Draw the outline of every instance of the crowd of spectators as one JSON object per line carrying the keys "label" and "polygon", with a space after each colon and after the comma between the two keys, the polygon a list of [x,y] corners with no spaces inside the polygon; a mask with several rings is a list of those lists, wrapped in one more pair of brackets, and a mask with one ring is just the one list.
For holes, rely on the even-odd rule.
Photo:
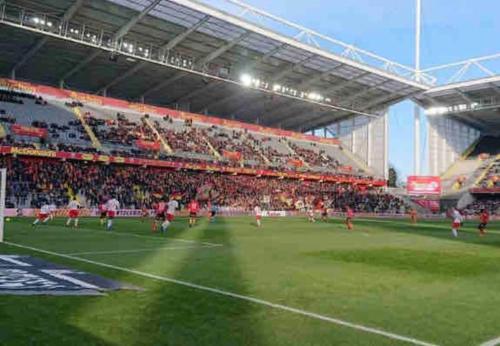
{"label": "crowd of spectators", "polygon": [[485,177],[480,181],[479,186],[479,187],[483,188],[490,189],[500,188],[500,160],[496,160],[491,166],[486,173]]}
{"label": "crowd of spectators", "polygon": [[65,206],[71,196],[78,195],[87,207],[94,207],[106,197],[113,196],[120,200],[123,206],[132,208],[149,207],[160,198],[166,199],[173,194],[179,195],[181,204],[185,205],[189,200],[196,198],[203,202],[212,202],[222,206],[250,210],[257,204],[269,209],[294,210],[316,206],[320,200],[328,207],[339,211],[348,205],[357,211],[370,212],[400,212],[404,206],[403,202],[395,197],[374,189],[365,189],[352,185],[334,184],[321,182],[259,177],[246,175],[227,175],[227,174],[114,164],[109,165],[82,161],[68,161],[49,159],[5,156],[0,159],[2,166],[7,167],[9,184],[7,192],[9,201],[14,201],[23,207],[38,207],[44,203],[54,203],[60,206]]}
{"label": "crowd of spectators", "polygon": [[159,127],[158,130],[160,134],[165,138],[167,142],[175,152],[183,153],[196,153],[211,156],[213,155],[210,148],[204,138],[205,135],[202,130],[190,126],[186,126],[181,130],[171,128]]}
{"label": "crowd of spectators", "polygon": [[484,209],[488,211],[492,215],[500,215],[500,197],[491,196],[486,198],[481,197],[476,200],[471,204],[465,208],[465,213],[469,215],[476,215],[480,213]]}
{"label": "crowd of spectators", "polygon": [[232,130],[231,132],[225,131],[216,126],[213,126],[205,132],[212,145],[219,153],[223,153],[224,151],[235,152],[241,154],[241,160],[248,161],[253,161],[260,165],[265,165],[265,161],[258,149],[261,144],[259,141],[246,131],[240,131]]}
{"label": "crowd of spectators", "polygon": [[337,160],[326,154],[324,150],[317,152],[311,149],[304,148],[297,144],[290,142],[289,144],[292,149],[310,166],[316,167],[329,168],[335,170],[339,167],[340,163]]}
{"label": "crowd of spectators", "polygon": [[109,120],[99,119],[92,116],[90,112],[86,112],[84,116],[87,123],[101,142],[130,147],[135,146],[135,141],[137,140],[156,141],[157,139],[150,127],[146,124],[144,119],[140,119],[140,122],[131,121],[124,115],[120,113],[116,113],[116,119]]}
{"label": "crowd of spectators", "polygon": [[[296,170],[303,172],[336,171],[340,163],[323,150],[314,147],[315,143],[310,143],[311,149],[293,142],[286,138],[272,138],[282,143],[272,143],[271,138],[254,135],[245,129],[231,129],[220,126],[202,126],[191,119],[185,119],[183,123],[176,121],[167,115],[160,119],[151,119],[154,129],[146,123],[145,118],[150,118],[147,114],[142,116],[120,113],[110,116],[102,114],[97,109],[87,108],[79,101],[66,102],[67,107],[72,108],[79,107],[82,111],[84,120],[103,146],[96,150],[83,123],[76,118],[65,123],[57,122],[50,123],[35,119],[30,126],[46,129],[48,133],[47,138],[20,138],[16,136],[2,139],[2,144],[57,150],[76,150],[87,153],[99,153],[117,156],[156,159],[183,159],[197,160],[204,159],[208,162],[216,161],[219,165],[260,169]],[[137,144],[138,140],[159,143],[164,139],[172,149],[174,153],[167,153],[162,146],[159,150]],[[40,104],[47,104],[41,97],[23,93],[5,92],[6,97],[23,99],[27,97]],[[15,123],[17,117],[3,113],[0,108],[0,121],[9,124]],[[286,153],[278,151],[276,145],[286,148]]]}

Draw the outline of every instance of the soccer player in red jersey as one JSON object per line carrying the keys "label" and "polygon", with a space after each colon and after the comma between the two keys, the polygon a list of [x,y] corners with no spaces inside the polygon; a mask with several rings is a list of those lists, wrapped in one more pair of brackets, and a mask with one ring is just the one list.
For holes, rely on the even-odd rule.
{"label": "soccer player in red jersey", "polygon": [[188,204],[189,218],[189,227],[193,227],[196,223],[197,219],[197,215],[199,208],[199,203],[194,199]]}
{"label": "soccer player in red jersey", "polygon": [[348,206],[346,206],[346,217],[345,222],[348,230],[353,230],[353,223],[352,221],[354,217],[354,211]]}
{"label": "soccer player in red jersey", "polygon": [[490,216],[487,210],[486,209],[482,209],[479,217],[480,219],[480,223],[478,226],[480,236],[484,236],[486,234],[485,230],[489,222],[490,218]]}
{"label": "soccer player in red jersey", "polygon": [[154,205],[155,215],[155,219],[152,225],[152,232],[157,232],[159,224],[164,221],[165,215],[166,203],[161,200],[160,200]]}
{"label": "soccer player in red jersey", "polygon": [[415,209],[410,209],[409,213],[410,215],[410,219],[412,224],[416,224],[417,222],[417,213]]}
{"label": "soccer player in red jersey", "polygon": [[101,226],[104,226],[106,221],[107,215],[107,211],[105,202],[101,202],[98,207],[100,215],[100,222]]}
{"label": "soccer player in red jersey", "polygon": [[145,206],[144,205],[141,209],[141,222],[144,222],[149,216],[149,209]]}

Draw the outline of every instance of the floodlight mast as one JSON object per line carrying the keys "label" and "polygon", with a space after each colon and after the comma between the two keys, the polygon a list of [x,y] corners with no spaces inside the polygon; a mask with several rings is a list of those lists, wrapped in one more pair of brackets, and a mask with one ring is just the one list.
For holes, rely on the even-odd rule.
{"label": "floodlight mast", "polygon": [[[421,0],[416,0],[415,40],[415,71],[416,81],[419,82],[420,80],[421,66],[420,67],[421,27],[421,15],[422,11],[421,4]],[[420,121],[420,108],[416,103],[414,106],[414,175],[421,175],[420,158],[420,146],[421,148],[420,140],[421,136]]]}

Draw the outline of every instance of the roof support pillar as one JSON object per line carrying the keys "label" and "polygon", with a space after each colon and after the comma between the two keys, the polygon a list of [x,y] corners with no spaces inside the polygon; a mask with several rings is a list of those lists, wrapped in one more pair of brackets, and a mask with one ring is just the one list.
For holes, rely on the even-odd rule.
{"label": "roof support pillar", "polygon": [[420,141],[420,136],[421,132],[420,127],[421,116],[420,112],[420,108],[418,105],[414,105],[414,174],[418,176],[419,175],[421,174],[421,169],[420,164],[421,160],[420,153],[421,148]]}

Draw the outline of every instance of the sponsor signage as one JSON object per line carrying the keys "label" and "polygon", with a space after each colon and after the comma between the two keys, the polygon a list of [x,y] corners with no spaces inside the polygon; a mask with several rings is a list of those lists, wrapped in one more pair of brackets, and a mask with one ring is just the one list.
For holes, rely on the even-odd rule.
{"label": "sponsor signage", "polygon": [[136,146],[141,149],[145,150],[156,151],[160,151],[160,142],[156,141],[136,140],[135,143]]}
{"label": "sponsor signage", "polygon": [[10,127],[11,131],[15,134],[20,136],[24,136],[37,137],[42,138],[47,137],[47,129],[25,126],[17,124],[12,124]]}
{"label": "sponsor signage", "polygon": [[8,255],[0,255],[0,294],[31,295],[101,295],[105,291],[121,289],[138,289],[131,286],[125,286],[118,282],[114,281],[95,275],[61,266],[36,258],[28,256]]}
{"label": "sponsor signage", "polygon": [[441,195],[441,181],[440,177],[436,176],[409,176],[407,180],[407,190],[408,194],[413,195]]}
{"label": "sponsor signage", "polygon": [[286,211],[262,211],[262,216],[265,217],[285,217],[288,215]]}

